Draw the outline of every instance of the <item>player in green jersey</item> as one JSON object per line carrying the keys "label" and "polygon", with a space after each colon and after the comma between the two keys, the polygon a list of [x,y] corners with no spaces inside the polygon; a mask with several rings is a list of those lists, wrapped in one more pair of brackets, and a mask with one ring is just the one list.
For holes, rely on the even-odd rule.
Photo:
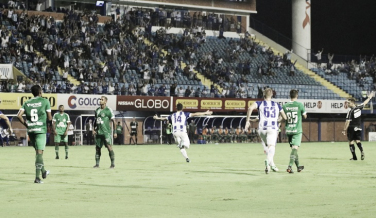
{"label": "player in green jersey", "polygon": [[101,153],[101,149],[103,146],[107,147],[111,161],[111,165],[110,168],[114,168],[115,166],[114,162],[115,158],[114,152],[112,146],[112,141],[111,132],[112,132],[110,123],[112,122],[114,133],[114,137],[116,140],[117,136],[115,125],[115,117],[112,109],[106,106],[107,101],[107,97],[102,96],[100,100],[100,107],[95,110],[95,123],[93,133],[95,137],[96,149],[96,153],[95,157],[96,161],[96,165],[94,165],[94,168],[99,168],[99,165]]}
{"label": "player in green jersey", "polygon": [[54,159],[59,159],[59,145],[62,141],[63,142],[65,146],[65,150],[66,154],[65,159],[68,159],[68,148],[69,150],[68,143],[68,127],[71,122],[70,119],[69,115],[64,112],[64,106],[60,104],[59,108],[59,112],[54,114],[53,119],[53,129],[55,129],[54,140],[55,144],[55,148],[56,158]]}
{"label": "player in green jersey", "polygon": [[298,153],[298,149],[301,143],[302,135],[303,131],[302,130],[302,117],[307,119],[307,114],[305,108],[303,104],[297,101],[298,95],[298,90],[290,90],[290,95],[291,101],[283,105],[283,109],[286,115],[287,115],[287,119],[285,123],[286,134],[291,148],[292,148],[290,156],[290,160],[287,172],[293,173],[292,166],[295,163],[297,167],[297,171],[300,172],[304,169],[304,166],[300,166],[299,163]]}
{"label": "player in green jersey", "polygon": [[119,145],[120,145],[124,144],[123,135],[123,128],[121,124],[121,122],[118,122],[117,126],[116,127],[117,139],[119,140],[117,140]]}
{"label": "player in green jersey", "polygon": [[[46,145],[47,121],[50,126],[52,124],[52,120],[50,104],[48,100],[41,97],[42,95],[42,90],[39,85],[35,85],[30,89],[34,97],[29,100],[25,102],[18,112],[17,116],[20,121],[27,129],[28,134],[30,139],[30,143],[34,146],[36,153],[36,159],[35,163],[36,169],[36,177],[33,183],[43,183],[40,178],[40,174],[42,173],[42,178],[45,180],[50,171],[45,170],[43,158],[43,152]],[[26,122],[22,116],[24,113],[26,116]],[[53,134],[55,129],[52,129]]]}

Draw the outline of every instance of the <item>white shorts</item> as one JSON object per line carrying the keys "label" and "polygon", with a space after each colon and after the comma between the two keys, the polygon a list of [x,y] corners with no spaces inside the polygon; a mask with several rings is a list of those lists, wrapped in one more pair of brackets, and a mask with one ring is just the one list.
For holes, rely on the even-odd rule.
{"label": "white shorts", "polygon": [[278,130],[270,129],[266,129],[268,130],[258,130],[258,133],[262,141],[262,142],[264,149],[269,145],[273,145],[275,146],[277,141],[278,135]]}
{"label": "white shorts", "polygon": [[177,132],[173,133],[174,138],[180,148],[181,147],[183,146],[188,149],[190,145],[190,141],[187,133],[185,132]]}

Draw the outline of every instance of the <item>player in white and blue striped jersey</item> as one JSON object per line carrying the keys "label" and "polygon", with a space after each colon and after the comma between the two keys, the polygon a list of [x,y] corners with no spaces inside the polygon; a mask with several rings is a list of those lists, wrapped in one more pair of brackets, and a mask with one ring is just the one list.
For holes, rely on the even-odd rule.
{"label": "player in white and blue striped jersey", "polygon": [[264,101],[258,101],[253,103],[248,109],[246,122],[245,129],[248,130],[250,125],[250,117],[254,109],[258,109],[259,114],[258,116],[259,124],[258,133],[262,141],[263,148],[267,158],[265,161],[265,171],[268,175],[270,168],[274,171],[278,171],[278,168],[275,166],[274,161],[275,148],[278,136],[279,127],[278,122],[279,117],[281,116],[285,119],[287,119],[286,115],[283,110],[281,106],[277,103],[271,100],[274,91],[270,88],[264,89]]}
{"label": "player in white and blue striped jersey", "polygon": [[153,118],[157,120],[169,120],[172,124],[172,130],[175,141],[179,145],[177,145],[185,159],[186,159],[186,162],[190,162],[190,160],[187,154],[186,149],[188,149],[190,145],[190,141],[188,136],[186,127],[187,123],[187,119],[191,117],[203,116],[212,114],[212,111],[200,112],[195,113],[183,112],[183,106],[180,102],[177,105],[177,112],[174,113],[168,117],[158,117],[156,114]]}

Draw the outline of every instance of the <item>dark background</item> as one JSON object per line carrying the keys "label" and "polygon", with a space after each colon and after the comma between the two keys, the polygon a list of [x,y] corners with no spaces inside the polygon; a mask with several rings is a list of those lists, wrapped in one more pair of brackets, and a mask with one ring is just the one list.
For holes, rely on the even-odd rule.
{"label": "dark background", "polygon": [[[324,47],[324,53],[331,53],[347,55],[371,55],[376,53],[376,1],[368,0],[311,0],[311,18],[312,48],[314,52]],[[291,39],[292,37],[292,7],[291,0],[257,0],[257,10],[258,14],[251,16]]]}

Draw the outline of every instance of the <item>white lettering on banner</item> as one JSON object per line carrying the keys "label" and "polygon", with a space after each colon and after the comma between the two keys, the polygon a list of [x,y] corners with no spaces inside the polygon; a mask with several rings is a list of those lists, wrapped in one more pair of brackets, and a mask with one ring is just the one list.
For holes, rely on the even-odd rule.
{"label": "white lettering on banner", "polygon": [[13,68],[12,64],[0,64],[0,79],[11,79],[15,78],[13,76]]}
{"label": "white lettering on banner", "polygon": [[[59,94],[57,100],[63,104],[66,110],[94,110],[99,107],[100,107],[100,101],[101,95],[83,95],[79,94],[75,95],[65,94]],[[110,95],[112,96],[105,95],[108,99],[106,104],[109,108],[114,109],[116,108],[116,96],[114,95]]]}
{"label": "white lettering on banner", "polygon": [[119,100],[118,105],[125,105],[125,106],[129,105],[133,106],[134,104],[134,102],[130,101],[120,101]]}
{"label": "white lettering on banner", "polygon": [[135,107],[138,108],[147,108],[151,109],[153,108],[157,109],[161,108],[166,109],[169,107],[169,101],[167,100],[154,99],[150,99],[145,102],[144,99],[136,99],[135,102]]}

